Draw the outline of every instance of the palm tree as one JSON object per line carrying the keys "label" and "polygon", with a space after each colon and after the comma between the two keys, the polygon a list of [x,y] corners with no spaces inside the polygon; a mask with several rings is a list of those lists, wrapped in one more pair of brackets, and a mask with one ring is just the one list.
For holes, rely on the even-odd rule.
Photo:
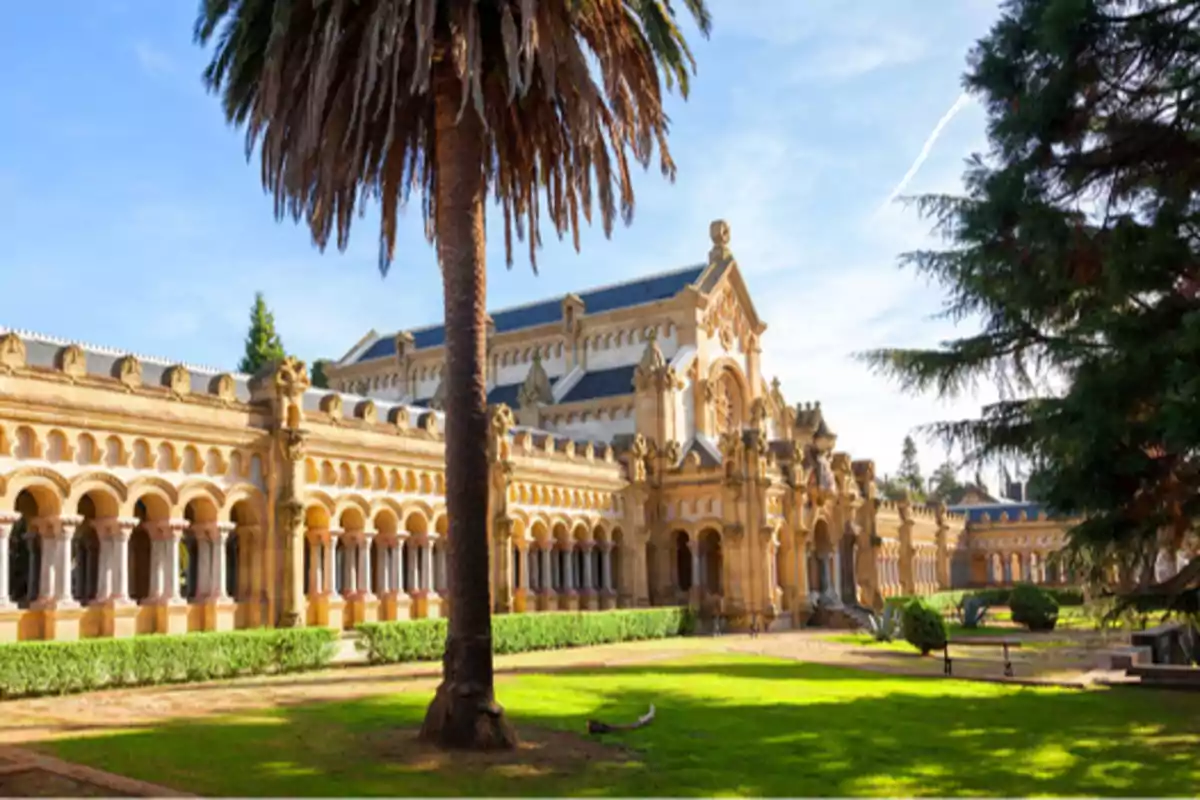
{"label": "palm tree", "polygon": [[[657,142],[662,173],[672,179],[675,171],[667,146],[668,121],[663,109],[663,83],[685,95],[695,65],[670,0],[202,0],[194,34],[200,46],[216,45],[203,79],[221,97],[227,121],[245,129],[248,156],[259,148],[263,185],[274,196],[276,216],[304,220],[322,251],[335,230],[338,248],[346,248],[356,205],[375,198],[381,206],[379,267],[385,276],[393,257],[398,212],[418,189],[429,240],[434,243],[443,278],[446,333],[446,438],[450,616],[442,682],[426,716],[421,736],[444,746],[476,749],[512,747],[516,737],[494,699],[489,592],[487,418],[485,383],[485,197],[490,189],[503,214],[507,263],[513,265],[513,235],[527,239],[534,269],[543,214],[561,238],[569,231],[578,250],[580,215],[590,223],[594,194],[606,236],[618,212],[628,225],[635,207],[628,155],[647,168]],[[705,36],[712,22],[703,0],[681,0]]]}

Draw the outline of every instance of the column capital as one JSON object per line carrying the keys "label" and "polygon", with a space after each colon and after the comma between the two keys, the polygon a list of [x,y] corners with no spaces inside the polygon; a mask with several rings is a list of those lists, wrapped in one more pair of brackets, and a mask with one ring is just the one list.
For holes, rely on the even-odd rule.
{"label": "column capital", "polygon": [[76,530],[84,521],[84,517],[80,515],[61,515],[58,519],[58,533],[61,538],[71,538],[74,534]]}
{"label": "column capital", "polygon": [[578,543],[580,548],[585,552],[589,552],[596,547],[597,543],[591,540],[585,540]]}
{"label": "column capital", "polygon": [[224,538],[230,534],[237,530],[237,524],[230,522],[218,522],[216,525],[216,530],[219,537]]}
{"label": "column capital", "polygon": [[218,523],[214,521],[210,522],[192,523],[191,528],[195,536],[199,540],[216,540],[218,533]]}
{"label": "column capital", "polygon": [[329,535],[329,529],[315,526],[306,526],[306,539],[312,543],[319,543],[325,540]]}
{"label": "column capital", "polygon": [[339,527],[331,527],[327,531],[328,535],[333,538],[340,538],[348,533],[347,531]]}
{"label": "column capital", "polygon": [[21,515],[14,512],[0,512],[0,531],[3,535],[7,535],[12,527],[21,519]]}

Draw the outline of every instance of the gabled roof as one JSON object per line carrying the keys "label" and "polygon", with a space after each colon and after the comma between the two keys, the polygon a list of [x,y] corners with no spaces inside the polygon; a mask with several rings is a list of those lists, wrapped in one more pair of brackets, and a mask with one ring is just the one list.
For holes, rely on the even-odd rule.
{"label": "gabled roof", "polygon": [[[583,302],[585,314],[594,314],[651,303],[673,297],[700,278],[706,267],[700,265],[650,276],[627,282],[592,289],[578,294]],[[504,333],[559,322],[562,318],[562,296],[501,310],[491,313],[496,333]],[[442,346],[445,340],[445,326],[437,325],[411,331],[416,350]],[[393,356],[396,352],[395,333],[379,338],[356,359],[356,363]]]}

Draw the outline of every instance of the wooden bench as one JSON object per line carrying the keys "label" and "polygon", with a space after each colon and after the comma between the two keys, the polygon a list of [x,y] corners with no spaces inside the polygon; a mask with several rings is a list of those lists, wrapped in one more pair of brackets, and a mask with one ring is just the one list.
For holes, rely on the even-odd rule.
{"label": "wooden bench", "polygon": [[944,649],[944,674],[948,676],[952,675],[952,660],[949,653],[949,646],[1001,647],[1003,651],[1004,663],[1004,676],[1013,677],[1013,670],[1009,650],[1022,647],[1020,640],[1009,638],[981,637],[965,637],[957,639],[948,639]]}

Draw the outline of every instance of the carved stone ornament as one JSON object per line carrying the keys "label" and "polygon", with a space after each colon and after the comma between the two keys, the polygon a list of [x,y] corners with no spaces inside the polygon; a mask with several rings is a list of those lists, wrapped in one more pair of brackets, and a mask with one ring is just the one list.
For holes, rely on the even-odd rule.
{"label": "carved stone ornament", "polygon": [[27,354],[26,347],[22,339],[15,333],[9,332],[0,336],[0,370],[8,372],[22,368],[26,365]]}
{"label": "carved stone ornament", "polygon": [[280,393],[286,396],[298,396],[310,387],[310,380],[307,368],[304,362],[294,357],[290,356],[279,362],[274,377],[275,384]]}
{"label": "carved stone ornament", "polygon": [[83,350],[77,345],[72,344],[66,346],[59,351],[56,361],[60,371],[66,375],[73,378],[82,377],[86,372],[86,357]]}
{"label": "carved stone ornament", "polygon": [[298,431],[293,429],[288,429],[284,431],[283,445],[284,443],[284,453],[287,460],[291,462],[298,462],[304,460],[306,453],[306,444],[302,434]]}
{"label": "carved stone ornament", "polygon": [[671,440],[666,443],[663,453],[665,462],[669,467],[673,467],[679,464],[682,458],[682,447],[679,441]]}
{"label": "carved stone ornament", "polygon": [[135,355],[125,355],[116,361],[113,368],[113,375],[121,384],[130,389],[140,387],[142,383],[142,365]]}
{"label": "carved stone ornament", "polygon": [[214,377],[210,384],[210,392],[218,397],[222,402],[231,403],[236,400],[236,385],[234,377],[227,373],[223,373]]}
{"label": "carved stone ornament", "polygon": [[732,257],[730,248],[731,232],[729,224],[724,220],[716,220],[710,223],[710,238],[713,245],[709,254],[709,263],[722,263]]}
{"label": "carved stone ornament", "polygon": [[430,412],[424,414],[420,420],[420,427],[423,432],[431,437],[437,435],[437,418],[435,413]]}
{"label": "carved stone ornament", "polygon": [[378,417],[377,407],[371,399],[366,399],[357,404],[354,411],[355,418],[359,419],[371,425],[376,424]]}
{"label": "carved stone ornament", "polygon": [[768,417],[767,405],[763,398],[757,398],[751,402],[750,411],[750,425],[754,428],[761,428],[765,423]]}
{"label": "carved stone ornament", "polygon": [[400,430],[407,430],[410,426],[410,416],[408,408],[404,406],[398,406],[391,409],[388,414],[388,422]]}
{"label": "carved stone ornament", "polygon": [[181,365],[174,365],[165,371],[163,377],[163,383],[174,395],[181,396],[188,394],[191,388],[190,375],[187,369]]}
{"label": "carved stone ornament", "polygon": [[490,427],[492,435],[499,437],[506,437],[515,423],[515,419],[511,408],[505,404],[501,403],[493,406],[490,411]]}
{"label": "carved stone ornament", "polygon": [[328,415],[335,421],[340,421],[343,417],[343,400],[339,394],[331,393],[324,396],[320,402],[320,410]]}

